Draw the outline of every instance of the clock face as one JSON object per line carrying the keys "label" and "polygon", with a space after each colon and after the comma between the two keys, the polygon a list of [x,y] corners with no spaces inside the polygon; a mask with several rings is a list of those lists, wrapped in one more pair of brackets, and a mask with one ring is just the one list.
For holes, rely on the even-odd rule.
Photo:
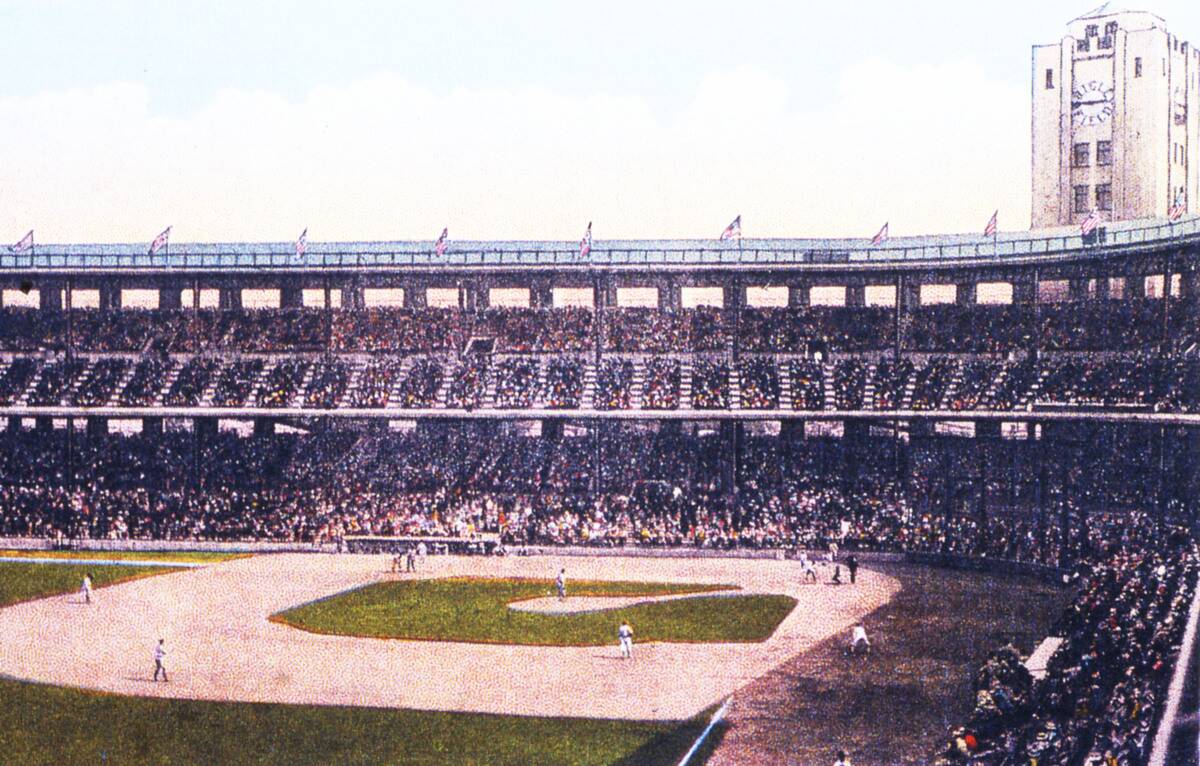
{"label": "clock face", "polygon": [[1104,123],[1110,118],[1113,112],[1113,86],[1095,80],[1082,83],[1076,86],[1072,92],[1072,121],[1074,126],[1079,127],[1089,126]]}

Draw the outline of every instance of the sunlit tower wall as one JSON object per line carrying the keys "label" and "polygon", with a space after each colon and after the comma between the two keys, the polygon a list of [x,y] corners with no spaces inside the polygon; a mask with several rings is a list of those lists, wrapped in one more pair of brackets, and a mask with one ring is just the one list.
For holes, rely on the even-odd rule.
{"label": "sunlit tower wall", "polygon": [[1057,43],[1032,47],[1032,228],[1077,224],[1095,208],[1107,221],[1164,217],[1176,199],[1182,200],[1186,213],[1200,210],[1200,119],[1200,51],[1170,32],[1164,20],[1149,12],[1110,9],[1107,5],[1069,22],[1065,36]]}

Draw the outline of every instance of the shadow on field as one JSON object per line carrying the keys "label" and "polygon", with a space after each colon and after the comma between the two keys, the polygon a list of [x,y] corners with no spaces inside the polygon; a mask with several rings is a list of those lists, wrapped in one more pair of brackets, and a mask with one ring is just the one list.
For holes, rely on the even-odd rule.
{"label": "shadow on field", "polygon": [[[693,743],[707,725],[710,711],[700,717],[689,721],[670,731],[656,736],[623,758],[615,762],[610,766],[674,766]],[[704,764],[703,753],[698,752],[696,757],[691,760],[691,764]],[[710,734],[710,738],[717,734],[718,726]],[[711,752],[711,748],[701,748]]]}
{"label": "shadow on field", "polygon": [[973,702],[972,677],[991,650],[1011,642],[1026,656],[1046,636],[1070,595],[1067,590],[1038,579],[904,565],[879,565],[872,568],[897,578],[903,587],[893,600],[865,617],[864,622],[872,643],[872,653],[864,657],[847,657],[848,634],[834,636],[747,686],[737,694],[728,716],[729,728],[708,763],[714,766],[733,764],[831,764],[839,747],[848,751],[855,766],[892,766],[927,762],[951,726],[966,719]]}

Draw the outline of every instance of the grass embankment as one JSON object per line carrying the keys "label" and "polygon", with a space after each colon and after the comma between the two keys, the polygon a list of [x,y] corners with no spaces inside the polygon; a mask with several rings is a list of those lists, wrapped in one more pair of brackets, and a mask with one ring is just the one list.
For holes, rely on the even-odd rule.
{"label": "grass embankment", "polygon": [[24,601],[78,591],[85,573],[91,573],[94,589],[144,577],[182,571],[177,568],[160,566],[112,565],[90,565],[0,562],[0,607]]}
{"label": "grass embankment", "polygon": [[560,719],[338,707],[192,701],[116,696],[0,679],[0,761],[17,764],[113,764],[175,763],[244,764],[248,763],[345,764],[580,765],[656,766],[676,763],[706,723],[704,715],[683,723],[649,723],[578,719]]}
{"label": "grass embankment", "polygon": [[246,553],[228,553],[197,551],[116,551],[94,550],[55,550],[51,551],[33,550],[0,550],[0,558],[44,558],[67,559],[87,559],[121,561],[166,561],[184,563],[218,563],[230,560],[249,557],[253,554]]}
{"label": "grass embankment", "polygon": [[[279,613],[271,619],[311,632],[384,638],[556,646],[597,646],[615,643],[616,626],[623,620],[630,621],[637,641],[696,642],[754,642],[766,640],[797,603],[793,598],[779,595],[750,595],[701,597],[642,604],[598,612],[563,615],[534,614],[507,608],[510,602],[549,596],[555,589],[551,580],[452,578],[378,583]],[[571,598],[589,596],[653,596],[730,590],[731,586],[591,581],[571,581],[568,592]]]}

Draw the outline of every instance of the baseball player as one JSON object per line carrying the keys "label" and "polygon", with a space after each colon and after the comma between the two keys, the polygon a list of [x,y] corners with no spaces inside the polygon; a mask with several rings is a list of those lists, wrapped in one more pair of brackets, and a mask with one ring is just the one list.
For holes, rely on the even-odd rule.
{"label": "baseball player", "polygon": [[154,651],[155,669],[153,679],[157,683],[160,672],[164,682],[169,682],[166,669],[165,670],[164,661],[167,654],[164,645],[164,639],[160,638],[158,643]]}
{"label": "baseball player", "polygon": [[81,593],[86,603],[90,604],[92,591],[93,587],[92,580],[90,573],[85,573],[81,586]]}
{"label": "baseball player", "polygon": [[802,560],[802,565],[803,569],[802,578],[806,581],[810,580],[814,584],[818,582],[818,577],[816,568],[814,562],[805,556]]}
{"label": "baseball player", "polygon": [[621,652],[623,659],[631,659],[632,655],[632,648],[633,632],[631,627],[627,621],[623,621],[618,628],[618,635]]}
{"label": "baseball player", "polygon": [[556,579],[556,586],[559,600],[565,600],[566,596],[566,583],[565,568],[562,568]]}
{"label": "baseball player", "polygon": [[864,626],[861,622],[853,628],[850,649],[851,654],[861,653],[866,654],[870,654],[870,643]]}

